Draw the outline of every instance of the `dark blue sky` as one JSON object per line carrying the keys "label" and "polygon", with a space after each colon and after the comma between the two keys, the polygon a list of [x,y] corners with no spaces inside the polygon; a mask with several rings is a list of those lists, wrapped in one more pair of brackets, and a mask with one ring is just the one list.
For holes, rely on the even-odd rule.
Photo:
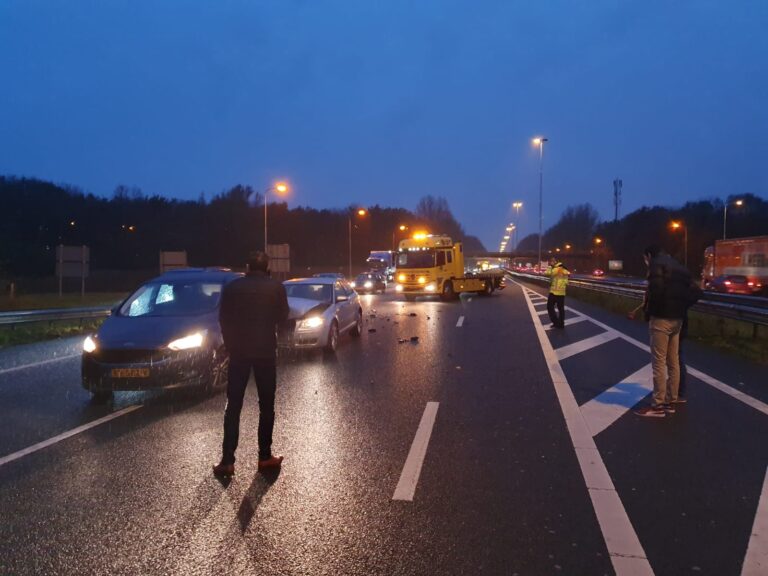
{"label": "dark blue sky", "polygon": [[413,207],[423,194],[446,196],[458,219],[490,248],[497,245],[505,225],[512,217],[511,201],[522,199],[521,234],[537,230],[538,160],[529,138],[542,133],[551,139],[545,151],[545,227],[554,223],[565,206],[590,201],[606,219],[612,216],[612,179],[624,179],[624,214],[646,204],[680,205],[687,200],[748,192],[766,196],[768,187],[768,1],[693,0],[688,2],[544,1],[540,2],[427,0],[257,1],[1,0],[0,15],[0,173],[40,177],[109,196],[118,184],[140,187],[146,193],[186,198],[209,197],[239,182],[261,190],[276,178],[289,178],[294,188],[290,204],[337,208],[353,203]]}

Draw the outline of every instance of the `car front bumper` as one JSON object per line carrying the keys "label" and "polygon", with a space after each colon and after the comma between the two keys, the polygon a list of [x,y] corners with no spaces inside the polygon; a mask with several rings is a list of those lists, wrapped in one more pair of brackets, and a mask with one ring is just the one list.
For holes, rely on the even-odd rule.
{"label": "car front bumper", "polygon": [[82,357],[82,387],[92,392],[103,391],[141,390],[201,385],[209,378],[213,360],[211,349],[172,352],[155,350],[102,350],[92,354],[84,353]]}

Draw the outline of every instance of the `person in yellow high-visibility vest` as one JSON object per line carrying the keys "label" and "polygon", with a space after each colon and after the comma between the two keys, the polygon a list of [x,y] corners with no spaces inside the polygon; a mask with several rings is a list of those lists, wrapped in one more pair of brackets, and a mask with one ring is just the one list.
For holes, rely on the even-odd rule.
{"label": "person in yellow high-visibility vest", "polygon": [[[564,266],[559,260],[552,259],[546,273],[551,277],[550,288],[547,303],[547,309],[553,328],[564,328],[564,323],[565,319],[564,314],[566,289],[570,272]],[[557,307],[557,314],[555,309]]]}

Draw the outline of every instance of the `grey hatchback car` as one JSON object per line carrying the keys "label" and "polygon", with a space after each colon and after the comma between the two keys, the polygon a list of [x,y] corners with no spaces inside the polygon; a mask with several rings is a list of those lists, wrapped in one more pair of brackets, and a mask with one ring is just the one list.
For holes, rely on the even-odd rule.
{"label": "grey hatchback car", "polygon": [[185,386],[198,386],[204,390],[211,390],[226,383],[227,356],[223,343],[218,316],[221,295],[224,285],[242,275],[223,269],[196,269],[170,271],[145,283],[113,310],[95,334],[89,335],[83,343],[82,366],[82,386],[92,394],[94,400],[108,400],[114,391]]}

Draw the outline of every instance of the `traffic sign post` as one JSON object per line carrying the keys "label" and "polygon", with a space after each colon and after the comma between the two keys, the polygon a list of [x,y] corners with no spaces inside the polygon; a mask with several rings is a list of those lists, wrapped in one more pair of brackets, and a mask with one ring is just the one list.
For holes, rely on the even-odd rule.
{"label": "traffic sign post", "polygon": [[85,280],[89,274],[89,269],[90,251],[88,246],[69,246],[59,245],[56,249],[56,274],[58,278],[59,292],[60,298],[63,293],[63,278],[81,278],[81,297],[84,297],[85,289]]}

